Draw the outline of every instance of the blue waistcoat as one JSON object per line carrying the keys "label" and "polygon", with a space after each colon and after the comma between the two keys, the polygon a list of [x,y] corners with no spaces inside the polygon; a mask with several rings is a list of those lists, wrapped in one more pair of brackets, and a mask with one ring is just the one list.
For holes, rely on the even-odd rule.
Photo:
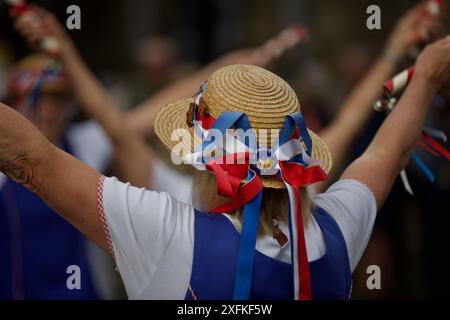
{"label": "blue waistcoat", "polygon": [[[228,218],[223,215],[195,212],[195,229],[194,256],[190,284],[192,290],[197,299],[231,300],[233,296],[234,283],[238,254],[240,235]],[[312,213],[322,232],[326,248],[326,254],[317,260],[309,262],[309,266],[313,299],[348,299],[351,291],[351,273],[345,240],[338,226],[334,220],[327,212],[320,208],[315,208]],[[251,300],[286,300],[293,299],[293,277],[291,264],[286,263],[267,256],[256,250],[250,296]],[[193,299],[192,294],[188,289],[185,299]]]}
{"label": "blue waistcoat", "polygon": [[[76,229],[46,206],[38,197],[22,186],[8,179],[0,189],[0,300],[23,299],[96,299],[97,297],[92,281],[87,259],[85,238]],[[67,274],[67,268],[72,265],[79,265],[81,278],[81,290],[75,289],[69,290],[66,281],[71,274]],[[64,150],[70,153],[69,143],[64,143]]]}

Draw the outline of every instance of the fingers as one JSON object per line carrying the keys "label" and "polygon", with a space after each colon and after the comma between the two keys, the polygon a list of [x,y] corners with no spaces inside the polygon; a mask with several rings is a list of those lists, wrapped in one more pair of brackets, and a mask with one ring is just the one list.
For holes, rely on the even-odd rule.
{"label": "fingers", "polygon": [[447,36],[427,46],[424,51],[419,58],[417,64],[424,66],[432,71],[433,77],[441,90],[446,91],[450,88],[450,35]]}
{"label": "fingers", "polygon": [[425,1],[426,5],[424,9],[424,14],[429,16],[433,16],[437,17],[438,16],[442,16],[445,10],[445,2],[442,0],[429,0]]}
{"label": "fingers", "polygon": [[406,23],[417,23],[417,22],[423,15],[426,10],[427,5],[427,1],[421,1],[405,13],[400,20],[402,20]]}
{"label": "fingers", "polygon": [[14,27],[22,36],[26,38],[26,40],[31,42],[38,41],[44,37],[47,32],[42,24],[37,17],[30,14],[25,14],[18,17],[14,23]]}
{"label": "fingers", "polygon": [[14,24],[14,28],[23,36],[30,47],[35,50],[40,49],[50,54],[55,55],[59,53],[61,39],[63,38],[64,34],[58,28],[59,25],[55,16],[47,11],[35,5],[31,5],[21,14],[16,17]]}
{"label": "fingers", "polygon": [[438,38],[442,35],[444,31],[444,27],[441,21],[440,20],[432,19],[426,19],[420,24],[418,29],[417,30],[418,40],[421,41],[432,41]]}
{"label": "fingers", "polygon": [[41,7],[34,5],[30,5],[30,7],[39,17],[44,23],[44,24],[48,24],[53,25],[57,23],[58,23],[58,21],[55,15],[49,12]]}
{"label": "fingers", "polygon": [[443,2],[439,0],[427,0],[423,1],[414,8],[414,22],[412,22],[415,27],[419,29],[418,33],[424,40],[428,40],[428,39],[433,32],[435,32],[441,28],[442,20],[444,9]]}

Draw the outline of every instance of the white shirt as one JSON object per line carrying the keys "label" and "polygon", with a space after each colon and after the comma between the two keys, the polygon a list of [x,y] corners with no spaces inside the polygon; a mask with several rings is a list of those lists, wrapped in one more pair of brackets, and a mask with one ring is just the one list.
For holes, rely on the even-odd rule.
{"label": "white shirt", "polygon": [[[139,189],[120,182],[115,178],[106,178],[103,187],[103,211],[107,224],[107,232],[111,238],[116,262],[130,299],[184,299],[191,275],[194,250],[194,210],[189,204],[180,202],[164,192],[160,193],[143,189]],[[342,232],[347,248],[352,272],[358,263],[370,237],[377,210],[374,196],[366,186],[354,180],[341,180],[334,184],[325,193],[314,196],[313,202],[324,209],[334,218]],[[305,230],[307,253],[310,261],[317,259],[325,253],[325,245],[320,229],[315,220],[311,219]],[[270,235],[257,240],[257,250],[266,255],[281,260],[290,262],[290,250],[289,243],[281,248]],[[284,231],[288,235],[285,226],[281,226]]]}

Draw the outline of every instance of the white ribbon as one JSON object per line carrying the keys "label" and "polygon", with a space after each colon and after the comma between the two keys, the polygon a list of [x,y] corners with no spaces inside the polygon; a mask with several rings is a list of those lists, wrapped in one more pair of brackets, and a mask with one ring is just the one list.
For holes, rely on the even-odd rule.
{"label": "white ribbon", "polygon": [[414,194],[410,184],[405,170],[403,170],[400,172],[400,176],[405,189],[409,194],[413,196]]}
{"label": "white ribbon", "polygon": [[[206,171],[206,165],[202,162],[204,156],[211,156],[206,153],[216,150],[216,156],[211,158],[211,160],[218,160],[223,159],[223,156],[229,154],[249,152],[252,156],[258,151],[247,146],[235,136],[231,134],[227,131],[225,134],[225,144],[222,143],[224,139],[218,139],[209,145],[203,150],[199,150],[184,156],[183,159],[184,163],[189,164],[201,171]],[[314,159],[307,154],[300,139],[291,139],[273,152],[276,162],[274,163],[274,167],[279,170],[278,161],[288,161],[293,157],[301,153],[303,160],[307,166],[316,165],[322,165],[321,161]],[[204,129],[199,126],[207,135],[209,131]],[[250,158],[252,159],[259,160],[254,157]]]}
{"label": "white ribbon", "polygon": [[443,131],[427,127],[423,127],[423,131],[430,136],[435,137],[441,139],[443,142],[447,142],[447,137],[445,133]]}

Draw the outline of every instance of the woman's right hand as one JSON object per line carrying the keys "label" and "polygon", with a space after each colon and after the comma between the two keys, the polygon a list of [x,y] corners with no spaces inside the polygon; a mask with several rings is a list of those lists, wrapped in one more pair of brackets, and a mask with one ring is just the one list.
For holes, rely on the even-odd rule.
{"label": "woman's right hand", "polygon": [[430,82],[437,91],[444,92],[448,92],[450,89],[450,34],[448,36],[429,45],[424,49],[417,59],[415,68],[414,77],[421,77]]}

